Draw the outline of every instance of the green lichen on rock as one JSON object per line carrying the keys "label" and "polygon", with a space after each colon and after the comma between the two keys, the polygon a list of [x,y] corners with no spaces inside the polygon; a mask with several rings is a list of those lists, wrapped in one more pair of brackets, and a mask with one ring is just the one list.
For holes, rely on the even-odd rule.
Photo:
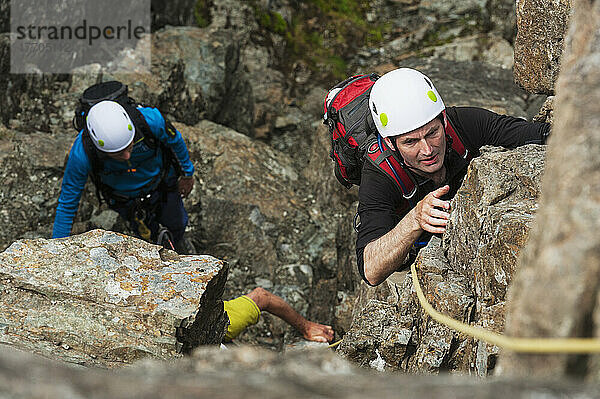
{"label": "green lichen on rock", "polygon": [[203,28],[209,26],[212,18],[210,12],[210,8],[213,3],[209,0],[198,0],[194,8],[194,13],[196,21],[198,27]]}
{"label": "green lichen on rock", "polygon": [[[280,47],[276,52],[281,55],[278,67],[287,72],[291,72],[298,63],[305,65],[310,71],[317,72],[320,78],[328,81],[345,78],[348,72],[347,62],[361,48],[378,44],[391,29],[388,25],[368,22],[366,16],[371,7],[367,0],[341,0],[330,2],[322,0],[311,0],[304,2],[294,2],[286,6],[285,10],[275,8],[257,0],[251,0],[246,3],[252,8],[256,22],[259,27],[261,40],[271,41],[274,47],[283,46],[283,53]],[[210,25],[212,20],[211,11],[214,7],[213,0],[197,0],[194,10],[197,25],[202,28]]]}
{"label": "green lichen on rock", "polygon": [[306,64],[310,70],[324,72],[327,78],[345,78],[348,72],[346,60],[352,57],[359,48],[368,45],[373,45],[383,40],[387,26],[368,23],[365,16],[369,8],[369,2],[365,1],[344,0],[329,2],[322,0],[311,0],[293,6],[294,10],[288,21],[279,13],[273,10],[266,9],[256,1],[251,2],[259,26],[263,29],[282,38],[285,43],[284,69],[291,69],[294,64],[300,61]]}
{"label": "green lichen on rock", "polygon": [[288,24],[281,14],[277,12],[273,11],[265,11],[255,8],[256,16],[258,20],[260,26],[275,34],[284,35],[288,32]]}

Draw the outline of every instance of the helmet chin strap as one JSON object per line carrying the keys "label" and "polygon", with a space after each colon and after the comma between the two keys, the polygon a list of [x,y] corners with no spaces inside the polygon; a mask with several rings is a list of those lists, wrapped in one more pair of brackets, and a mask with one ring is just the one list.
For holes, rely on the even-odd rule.
{"label": "helmet chin strap", "polygon": [[396,144],[396,140],[398,136],[394,136],[393,138],[388,141],[390,141],[392,146],[392,150],[393,150],[395,155],[399,162],[402,167],[411,169],[413,167],[408,166],[404,161],[403,157],[402,157],[398,148]]}
{"label": "helmet chin strap", "polygon": [[450,153],[450,151],[452,148],[453,139],[452,138],[446,131],[446,127],[447,126],[443,125],[444,132],[446,139],[446,147],[445,151],[446,155]]}

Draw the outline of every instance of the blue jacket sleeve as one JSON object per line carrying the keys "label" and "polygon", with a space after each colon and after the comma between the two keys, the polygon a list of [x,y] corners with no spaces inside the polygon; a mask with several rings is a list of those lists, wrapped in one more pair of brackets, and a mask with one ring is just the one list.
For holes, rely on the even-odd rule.
{"label": "blue jacket sleeve", "polygon": [[66,237],[70,235],[74,217],[78,209],[81,197],[91,166],[83,147],[80,134],[75,141],[70,151],[63,178],[53,229],[52,238]]}
{"label": "blue jacket sleeve", "polygon": [[158,109],[149,107],[145,107],[139,109],[152,131],[161,142],[172,149],[179,164],[185,176],[191,176],[194,172],[194,167],[190,159],[188,150],[180,132],[172,126],[174,135],[167,133],[164,118]]}

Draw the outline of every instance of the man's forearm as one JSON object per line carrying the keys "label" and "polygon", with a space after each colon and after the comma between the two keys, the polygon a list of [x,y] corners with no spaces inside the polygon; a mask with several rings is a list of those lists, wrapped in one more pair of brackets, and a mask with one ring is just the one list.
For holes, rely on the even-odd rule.
{"label": "man's forearm", "polygon": [[414,241],[417,240],[423,231],[415,221],[413,214],[414,208],[390,231],[383,236],[374,241],[370,242],[365,248],[363,255],[365,277],[371,284],[375,285],[379,284],[400,267],[406,258]]}
{"label": "man's forearm", "polygon": [[281,298],[275,295],[274,294],[269,303],[269,306],[264,310],[280,318],[293,327],[302,333],[304,332],[304,327],[307,321],[307,320]]}
{"label": "man's forearm", "polygon": [[305,318],[296,311],[286,302],[280,297],[260,287],[259,287],[245,295],[253,300],[260,310],[268,312],[280,318],[301,332],[304,332],[304,327],[307,321]]}

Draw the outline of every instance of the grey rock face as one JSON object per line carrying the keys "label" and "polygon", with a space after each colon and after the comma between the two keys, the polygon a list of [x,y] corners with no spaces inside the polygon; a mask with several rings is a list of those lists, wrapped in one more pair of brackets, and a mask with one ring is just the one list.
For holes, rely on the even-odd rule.
{"label": "grey rock face", "polygon": [[456,61],[482,61],[488,64],[498,66],[504,69],[512,69],[514,62],[514,54],[512,46],[509,42],[502,38],[498,37],[491,37],[482,34],[466,36],[456,39],[450,43],[432,47],[421,51],[421,54],[427,54],[431,53],[431,57],[436,58],[441,58]]}
{"label": "grey rock face", "polygon": [[[178,0],[166,2],[151,0],[151,9],[152,31],[155,31],[167,25],[178,26],[191,26],[196,24],[194,13],[195,0]],[[10,32],[10,0],[0,0],[0,33]]]}
{"label": "grey rock face", "polygon": [[[6,131],[4,139],[0,133],[0,179],[3,183],[0,187],[0,222],[4,226],[0,231],[0,248],[4,249],[11,243],[28,231],[39,231],[49,238],[54,213],[60,189],[60,182],[65,156],[72,143],[73,137],[67,136],[53,136],[41,133],[29,134],[14,133],[10,131]],[[80,216],[89,216],[90,207],[83,207]]]}
{"label": "grey rock face", "polygon": [[389,62],[400,63],[409,55],[437,56],[435,48],[439,46],[448,45],[452,46],[455,41],[459,47],[461,39],[473,36],[478,36],[478,43],[474,43],[468,57],[471,61],[484,59],[486,51],[497,42],[502,41],[513,42],[515,33],[515,20],[514,1],[502,0],[480,0],[458,1],[428,0],[418,1],[406,0],[408,1],[370,1],[370,11],[366,14],[369,22],[392,26],[380,48],[368,48],[360,51],[353,62],[359,66],[373,64],[372,60],[377,59],[378,64]]}
{"label": "grey rock face", "polygon": [[153,42],[152,52],[154,61],[151,75],[133,76],[126,74],[113,73],[111,77],[130,84],[131,95],[138,100],[156,107],[178,121],[192,125],[203,119],[209,119],[244,133],[253,132],[254,102],[252,92],[240,60],[240,45],[227,33],[211,32],[197,28],[185,27],[178,27],[159,31],[153,35]]}
{"label": "grey rock face", "polygon": [[[498,333],[503,329],[506,292],[517,269],[519,253],[527,242],[530,228],[533,223],[540,193],[541,178],[544,172],[545,146],[529,145],[510,151],[489,148],[483,157],[474,160],[462,186],[452,202],[452,212],[448,230],[443,239],[444,252],[453,269],[461,273],[467,280],[476,300],[475,308],[471,319],[471,323]],[[465,365],[471,370],[474,363],[477,374],[484,376],[493,367],[499,348],[482,342],[469,342],[469,350],[478,352]]]}
{"label": "grey rock face", "polygon": [[549,123],[553,125],[554,121],[554,96],[548,96],[537,115],[533,119],[534,121],[545,122]]}
{"label": "grey rock face", "polygon": [[[600,166],[598,155],[600,148],[600,134],[595,127],[600,106],[600,75],[598,69],[600,9],[597,3],[578,1],[573,3],[574,14],[571,19],[554,105],[554,129],[548,145],[547,166],[543,180],[540,207],[528,246],[522,257],[519,271],[511,287],[506,332],[511,335],[541,337],[598,337],[600,270]],[[597,382],[599,378],[598,356],[558,355],[514,355],[499,364],[506,375],[526,374],[554,378],[565,375],[584,377]]]}
{"label": "grey rock face", "polygon": [[165,2],[157,0],[151,0],[151,29],[154,32],[166,25],[177,26],[196,26],[195,10],[196,0],[178,0]]}
{"label": "grey rock face", "polygon": [[[293,140],[290,130],[295,132],[303,129],[298,126],[290,126],[276,127],[278,117],[284,117],[298,109],[289,105],[293,102],[290,87],[295,85],[293,76],[289,76],[277,69],[281,63],[285,53],[286,42],[281,36],[260,28],[255,10],[258,4],[237,0],[221,0],[216,2],[206,2],[210,16],[210,23],[206,29],[211,32],[220,32],[226,36],[232,38],[240,47],[239,63],[247,73],[248,80],[244,83],[249,86],[254,100],[253,129],[241,130],[229,124],[238,131],[243,132],[252,131],[255,138],[268,141],[274,138],[278,141],[274,148],[282,149],[282,145],[288,145],[285,140]],[[287,1],[261,2],[260,7],[277,12],[290,22],[293,11]]]}
{"label": "grey rock face", "polygon": [[192,125],[203,119],[209,119],[231,127],[238,131],[249,134],[253,132],[254,104],[252,89],[240,60],[240,44],[228,33],[210,32],[197,28],[180,27],[161,30],[153,35],[152,42],[153,65],[151,74],[132,74],[130,69],[123,72],[117,62],[114,67],[107,69],[92,65],[78,69],[73,75],[37,75],[31,74],[9,75],[10,66],[8,34],[0,35],[0,55],[5,55],[0,62],[0,86],[7,94],[0,99],[0,120],[10,128],[23,132],[40,131],[73,131],[71,123],[77,100],[85,88],[95,83],[110,80],[120,80],[129,85],[130,95],[139,102],[157,107],[171,118]]}
{"label": "grey rock face", "polygon": [[0,89],[4,94],[0,99],[0,122],[11,128],[23,131],[39,130],[44,131],[49,131],[51,125],[60,122],[60,109],[63,103],[59,98],[61,94],[67,92],[69,76],[62,75],[10,74],[10,33],[0,33]]}
{"label": "grey rock face", "polygon": [[503,399],[507,397],[521,399],[542,395],[549,399],[572,397],[591,399],[600,396],[598,386],[571,381],[541,381],[529,379],[510,380],[500,379],[481,381],[456,376],[442,375],[434,379],[418,375],[380,374],[353,367],[328,350],[322,348],[306,351],[287,352],[283,355],[255,348],[238,347],[227,350],[201,348],[190,357],[171,362],[146,361],[117,371],[74,368],[7,348],[0,348],[0,393],[7,399],[35,398],[62,399],[67,393],[73,397],[98,398],[129,398],[134,397],[155,398],[176,397],[185,399],[210,397],[263,399],[288,398],[328,398],[401,397],[421,398],[442,397],[450,399],[469,398]]}
{"label": "grey rock face", "polygon": [[495,112],[529,119],[538,112],[541,103],[512,83],[512,74],[510,70],[497,67],[481,62],[463,62],[439,59],[426,58],[422,59],[416,58],[410,58],[398,63],[397,67],[408,67],[415,68],[427,75],[432,80],[447,106],[476,106],[486,108]]}
{"label": "grey rock face", "polygon": [[[544,168],[544,146],[530,145],[511,150],[489,147],[483,149],[482,155],[472,161],[464,182],[451,203],[451,222],[442,240],[435,238],[420,253],[417,260],[419,281],[427,298],[436,310],[460,321],[500,332],[504,325],[505,293],[516,268],[518,254],[527,241],[529,229],[535,213],[540,181]],[[361,289],[352,326],[339,349],[342,354],[362,365],[375,366],[381,364],[382,369],[436,373],[443,370],[485,376],[494,368],[498,351],[497,347],[473,340],[432,320],[419,306],[409,273],[406,278],[393,276],[380,287]]]}
{"label": "grey rock face", "polygon": [[9,0],[0,0],[0,33],[9,32],[10,30],[10,4]]}
{"label": "grey rock face", "polygon": [[[364,307],[358,306],[349,332],[345,335],[339,351],[343,356],[360,364],[380,370],[401,370],[419,373],[426,372],[433,373],[441,370],[454,371],[465,366],[455,359],[464,352],[465,343],[453,331],[429,318],[422,310],[417,301],[409,274],[406,279],[386,282],[378,289],[380,299],[370,299]],[[439,239],[434,238],[419,256],[420,281],[429,299],[439,311],[464,322],[469,322],[474,304],[474,297],[467,280],[456,271],[452,270],[441,248]],[[374,289],[361,290],[358,302],[364,302],[363,297],[373,295],[368,292]]]}
{"label": "grey rock face", "polygon": [[17,241],[0,254],[1,320],[0,342],[52,358],[80,364],[104,367],[115,367],[147,356],[163,359],[176,358],[200,345],[220,344],[227,322],[221,299],[228,269],[223,262],[210,256],[193,255],[184,257],[137,239],[106,231],[96,230],[84,234],[62,239],[48,240],[42,239]]}
{"label": "grey rock face", "polygon": [[462,187],[452,201],[452,212],[448,228],[443,240],[443,248],[451,265],[465,276],[475,290],[479,310],[503,301],[506,290],[516,269],[518,253],[527,241],[529,229],[534,217],[540,192],[541,177],[544,171],[545,146],[537,145],[528,145],[510,151],[484,146],[485,155],[473,161]]}
{"label": "grey rock face", "polygon": [[227,30],[237,35],[244,37],[251,31],[258,27],[252,7],[249,3],[237,0],[221,0],[217,2],[208,2],[208,11],[211,17],[209,28],[215,30]]}
{"label": "grey rock face", "polygon": [[548,0],[516,0],[516,6],[517,24],[518,28],[515,43],[515,64],[514,69],[515,81],[529,92],[552,95],[554,91],[554,85],[559,73],[560,61],[564,45],[564,38],[569,22],[569,18],[571,11],[571,0],[556,1]]}

